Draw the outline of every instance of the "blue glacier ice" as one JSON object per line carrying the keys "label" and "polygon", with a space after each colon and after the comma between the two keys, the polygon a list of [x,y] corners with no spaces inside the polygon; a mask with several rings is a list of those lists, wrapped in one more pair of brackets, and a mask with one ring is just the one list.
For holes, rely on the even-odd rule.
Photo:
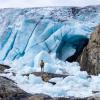
{"label": "blue glacier ice", "polygon": [[[60,41],[59,47],[58,47],[56,52],[57,58],[59,58],[61,60],[65,61],[67,59],[68,62],[69,60],[67,58],[73,55],[75,56],[74,58],[73,56],[73,60],[71,61],[76,61],[74,60],[76,56],[77,57],[82,51],[84,47],[88,44],[88,38],[86,36],[80,35],[69,35],[71,36],[64,35],[61,42]],[[71,55],[70,53],[71,51]]]}
{"label": "blue glacier ice", "polygon": [[[91,33],[95,30],[95,26],[99,24],[100,22],[99,17],[100,19],[100,6],[89,6],[81,8],[77,7],[54,7],[34,8],[14,9],[1,9],[0,12],[0,23],[1,27],[0,32],[0,62],[5,61],[16,61],[16,60],[23,65],[27,65],[34,66],[34,57],[40,53],[41,51],[45,51],[49,53],[49,54],[56,53],[56,57],[64,61],[69,57],[73,55],[77,52],[81,52],[83,48],[86,44]],[[81,44],[82,46],[79,45]]]}

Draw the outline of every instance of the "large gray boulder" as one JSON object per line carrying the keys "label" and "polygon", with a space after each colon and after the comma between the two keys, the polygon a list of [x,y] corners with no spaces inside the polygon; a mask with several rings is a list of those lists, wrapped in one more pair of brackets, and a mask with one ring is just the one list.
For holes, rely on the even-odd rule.
{"label": "large gray boulder", "polygon": [[32,95],[25,92],[18,87],[17,87],[16,83],[9,79],[5,77],[1,77],[0,75],[0,100],[27,100],[28,97]]}

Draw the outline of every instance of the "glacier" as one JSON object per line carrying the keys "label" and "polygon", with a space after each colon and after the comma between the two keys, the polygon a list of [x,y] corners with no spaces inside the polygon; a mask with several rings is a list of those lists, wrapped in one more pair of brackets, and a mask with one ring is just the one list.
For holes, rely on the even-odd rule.
{"label": "glacier", "polygon": [[[62,60],[66,60],[68,57],[73,55],[75,52],[76,48],[74,44],[72,43],[77,42],[77,38],[76,40],[72,38],[79,37],[74,35],[81,35],[79,36],[85,38],[84,36],[88,37],[89,38],[91,32],[93,32],[95,28],[94,27],[99,24],[99,19],[100,15],[99,11],[100,7],[98,6],[90,7],[92,6],[83,8],[74,7],[55,7],[35,8],[15,9],[1,9],[0,12],[0,21],[2,26],[0,30],[0,61],[8,60],[10,61],[19,60],[19,62],[21,62],[20,59],[30,59],[30,63],[26,61],[25,63],[29,65],[30,66],[34,66],[33,61],[34,60],[31,61],[39,52],[43,50],[48,52],[50,53],[59,51],[58,49],[60,46],[62,44],[60,43],[65,41],[64,38],[68,39],[70,40],[66,41],[66,46],[67,44],[68,48],[64,48],[64,45],[63,48],[64,50],[63,55],[67,55],[66,56],[62,58]],[[72,52],[68,52],[69,50],[66,49],[71,49],[71,51]],[[77,47],[79,46],[76,43]],[[70,55],[68,56],[67,54],[68,54]]]}
{"label": "glacier", "polygon": [[[40,7],[34,8],[22,8],[24,9],[12,8],[14,9],[8,8],[0,9],[0,63],[3,64],[8,65],[12,68],[5,70],[5,72],[9,72],[11,73],[6,74],[2,74],[2,75],[12,79],[17,83],[19,87],[30,93],[45,93],[52,96],[56,97],[57,96],[66,96],[85,97],[93,95],[92,92],[94,90],[100,90],[99,79],[100,81],[100,75],[98,76],[91,76],[94,78],[87,78],[88,74],[84,71],[80,71],[80,67],[78,63],[79,62],[72,62],[75,61],[75,57],[80,53],[81,53],[84,47],[88,42],[88,40],[91,34],[95,29],[95,25],[96,27],[100,22],[100,6],[88,6],[86,7],[50,7],[38,8]],[[41,59],[43,59],[45,63],[45,66],[44,71],[47,72],[61,74],[67,74],[71,75],[63,79],[61,78],[55,78],[50,80],[55,82],[58,83],[54,86],[53,86],[49,83],[44,83],[40,78],[30,74],[29,79],[25,76],[21,75],[33,72],[37,72],[41,70],[39,66],[39,64]],[[17,76],[12,76],[12,72],[16,72]],[[74,60],[70,61],[69,57],[74,59]],[[36,90],[35,92],[31,90]],[[73,55],[76,55],[74,58]],[[94,85],[94,87],[91,86]]]}

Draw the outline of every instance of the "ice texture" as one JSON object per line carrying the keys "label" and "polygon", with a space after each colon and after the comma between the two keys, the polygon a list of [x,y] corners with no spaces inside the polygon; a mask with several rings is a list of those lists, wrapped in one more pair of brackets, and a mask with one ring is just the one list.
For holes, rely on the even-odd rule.
{"label": "ice texture", "polygon": [[[81,52],[84,46],[90,37],[91,33],[95,30],[95,26],[97,26],[100,22],[100,6],[90,6],[81,8],[77,7],[56,7],[32,8],[14,9],[8,8],[10,9],[0,9],[0,63],[5,64],[10,66],[11,68],[4,71],[8,74],[0,74],[0,75],[5,76],[15,81],[19,87],[26,91],[26,92],[34,94],[35,93],[44,93],[54,97],[60,96],[63,97],[69,96],[80,97],[86,97],[91,96],[93,95],[92,91],[100,91],[100,75],[96,76],[92,76],[92,78],[89,78],[87,72],[83,71],[80,71],[80,67],[78,63],[79,62],[73,62],[71,63],[66,61],[67,58],[75,54],[77,55],[77,54]],[[62,78],[53,78],[49,81],[56,82],[56,84],[55,85],[45,82],[42,81],[41,77],[38,77],[30,73],[35,72],[40,72],[41,70],[40,65],[40,61],[43,60],[45,64],[44,67],[44,71],[50,73],[69,75],[68,77]],[[25,76],[22,75],[25,74],[29,74],[29,77]],[[17,74],[15,75],[17,76],[13,76],[12,72]]]}

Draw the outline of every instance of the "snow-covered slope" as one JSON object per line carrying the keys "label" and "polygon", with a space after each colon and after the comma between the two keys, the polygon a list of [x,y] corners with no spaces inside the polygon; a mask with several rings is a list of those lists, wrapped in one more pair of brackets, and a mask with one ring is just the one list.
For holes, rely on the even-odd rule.
{"label": "snow-covered slope", "polygon": [[[42,59],[46,62],[45,69],[46,72],[61,73],[62,75],[64,71],[65,75],[67,73],[72,74],[77,76],[73,77],[64,80],[64,81],[65,82],[60,84],[64,84],[71,79],[75,82],[76,82],[76,78],[81,79],[79,80],[84,83],[77,82],[80,84],[78,85],[76,83],[75,91],[70,95],[72,96],[77,96],[74,92],[76,91],[76,87],[80,87],[86,83],[83,82],[90,82],[90,80],[86,79],[87,80],[80,80],[83,79],[81,75],[86,78],[87,75],[83,72],[80,72],[80,68],[78,64],[76,63],[71,63],[60,61],[61,60],[65,60],[69,57],[73,55],[77,50],[78,48],[80,52],[80,50],[82,45],[84,45],[84,39],[89,38],[90,34],[94,31],[94,27],[100,23],[100,6],[96,6],[92,7],[91,6],[82,8],[74,7],[54,7],[48,8],[50,7],[42,8],[35,8],[15,9],[0,9],[0,61],[1,63],[10,65],[12,68],[9,70],[15,72],[19,74],[32,72],[33,71],[40,71],[39,65],[39,61]],[[59,83],[56,88],[57,90],[57,88],[62,90],[64,94],[58,93],[52,96],[60,96],[69,95],[70,91],[69,90],[69,94],[66,94],[64,88],[66,87],[59,88]],[[19,78],[22,78],[22,76],[18,76],[20,77],[12,78],[13,79],[19,83],[20,83]],[[84,95],[84,91],[87,91],[87,89],[82,87],[83,91],[81,91]],[[22,81],[23,81],[27,83],[27,80],[23,80],[26,78],[24,76]],[[50,92],[47,93],[50,95],[52,95],[54,91]],[[37,90],[37,92],[43,92],[39,87],[40,90]],[[70,85],[65,89],[71,89]],[[92,90],[89,90],[89,94],[90,96]],[[30,80],[31,78],[32,77],[33,79],[36,77],[31,76],[30,76]],[[39,82],[43,85],[43,82],[42,84],[39,78]],[[62,81],[64,79],[58,79]],[[35,83],[35,79],[33,83],[34,85]],[[91,85],[88,86],[91,89]],[[45,94],[47,90],[45,90],[44,92]],[[62,41],[63,43],[65,45],[62,45]],[[92,80],[91,79],[91,84],[92,84]],[[36,79],[37,81],[38,83],[38,79]],[[57,58],[61,59],[59,60]],[[79,76],[76,75],[78,74]],[[53,86],[48,86],[51,87]],[[79,96],[82,94],[78,95]]]}

